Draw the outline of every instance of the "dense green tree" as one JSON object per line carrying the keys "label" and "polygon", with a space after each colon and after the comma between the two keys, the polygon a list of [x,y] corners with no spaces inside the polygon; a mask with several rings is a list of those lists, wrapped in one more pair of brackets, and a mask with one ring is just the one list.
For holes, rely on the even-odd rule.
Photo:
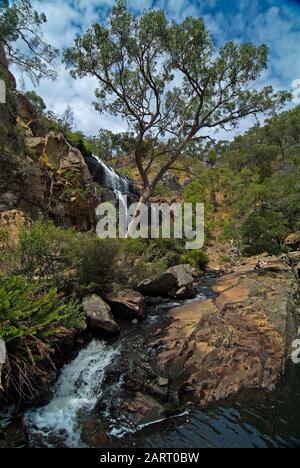
{"label": "dense green tree", "polygon": [[47,107],[42,97],[37,94],[33,89],[32,91],[25,92],[25,94],[31,103],[37,110],[39,113],[43,113],[46,109]]}
{"label": "dense green tree", "polygon": [[35,84],[43,77],[47,77],[52,79],[56,78],[56,72],[54,66],[54,61],[58,54],[58,51],[50,45],[43,41],[42,27],[47,21],[45,14],[35,11],[30,0],[0,0],[0,49],[3,49],[10,64],[14,64],[18,67],[22,74],[28,75]]}
{"label": "dense green tree", "polygon": [[[76,38],[74,47],[65,51],[65,60],[74,77],[94,76],[98,79],[95,107],[101,112],[106,112],[124,117],[135,137],[134,157],[143,183],[142,201],[147,201],[164,175],[182,155],[191,143],[208,138],[216,130],[222,128],[232,129],[236,127],[242,118],[263,112],[268,113],[282,106],[290,95],[285,92],[275,93],[270,86],[258,90],[253,86],[267,66],[268,49],[265,45],[239,44],[231,42],[216,50],[202,18],[187,18],[180,24],[168,21],[162,10],[147,10],[142,16],[136,17],[128,11],[125,0],[117,0],[105,25],[96,24],[81,37]],[[157,158],[162,158],[163,162],[157,171],[153,171]],[[145,152],[145,141],[151,141],[151,149]]]}
{"label": "dense green tree", "polygon": [[265,125],[253,127],[243,135],[239,136],[226,148],[222,158],[222,164],[231,170],[231,185],[234,190],[227,190],[227,200],[230,217],[228,235],[236,238],[242,242],[245,253],[250,254],[260,253],[264,250],[274,254],[284,250],[284,240],[287,235],[300,229],[300,133],[298,129],[300,125],[300,106],[289,111],[281,113],[266,121]]}

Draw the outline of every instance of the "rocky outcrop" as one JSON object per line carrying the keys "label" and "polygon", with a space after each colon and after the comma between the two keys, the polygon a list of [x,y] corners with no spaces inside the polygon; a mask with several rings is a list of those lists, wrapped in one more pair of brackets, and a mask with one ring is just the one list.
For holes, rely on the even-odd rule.
{"label": "rocky outcrop", "polygon": [[124,415],[129,422],[134,425],[142,425],[150,423],[154,421],[158,421],[164,417],[165,411],[164,406],[156,400],[151,396],[138,392],[133,400],[128,400],[126,406],[126,411]]}
{"label": "rocky outcrop", "polygon": [[194,286],[196,274],[194,269],[189,265],[179,265],[170,268],[162,274],[146,280],[142,282],[138,285],[138,289],[142,294],[155,297],[160,296],[167,296],[172,298],[185,299],[193,297],[195,293],[195,288]]}
{"label": "rocky outcrop", "polygon": [[74,226],[80,230],[86,230],[94,225],[94,212],[98,202],[93,181],[80,151],[68,144],[62,135],[56,135],[51,133],[44,137],[27,139],[27,151],[30,156],[0,156],[0,204],[5,210],[13,205],[24,211],[30,218],[35,219],[42,214],[49,216],[58,224],[64,227]]}
{"label": "rocky outcrop", "polygon": [[[23,226],[29,223],[24,212],[17,210],[12,210],[0,213],[0,229],[2,229],[6,232],[7,236],[7,240],[14,245],[17,245],[20,230]],[[0,241],[0,247],[1,245],[1,239]]]}
{"label": "rocky outcrop", "polygon": [[181,186],[179,177],[174,174],[170,171],[167,171],[163,177],[162,182],[170,191],[172,190],[177,192],[178,191],[182,189],[182,184]]}
{"label": "rocky outcrop", "polygon": [[96,332],[103,331],[113,335],[120,333],[120,328],[114,320],[111,310],[110,306],[103,301],[100,297],[96,295],[92,295],[84,299],[83,304],[83,308],[85,313],[87,325],[91,330]]}
{"label": "rocky outcrop", "polygon": [[300,249],[300,231],[297,231],[297,232],[290,235],[285,239],[285,245],[289,247],[294,250],[296,250]]}
{"label": "rocky outcrop", "polygon": [[130,319],[137,319],[139,320],[144,318],[146,313],[146,304],[143,296],[138,292],[130,289],[126,289],[115,293],[106,297],[107,302],[111,307],[113,314],[121,318]]}
{"label": "rocky outcrop", "polygon": [[293,341],[297,334],[299,319],[299,283],[292,269],[284,259],[264,259],[266,266],[262,271],[254,271],[255,259],[251,260],[234,273],[225,275],[212,285],[217,297],[213,299],[191,302],[168,312],[168,324],[157,329],[152,338],[147,336],[139,345],[139,359],[124,376],[124,389],[126,397],[119,412],[128,412],[128,404],[134,408],[139,407],[140,394],[149,395],[165,407],[166,412],[188,402],[204,407],[247,389],[259,389],[272,390],[283,376]]}
{"label": "rocky outcrop", "polygon": [[157,361],[161,374],[169,377],[174,382],[180,376],[178,389],[185,386],[189,393],[200,405],[205,406],[209,403],[219,400],[246,388],[259,388],[272,389],[283,374],[293,338],[296,336],[298,328],[297,311],[297,300],[298,284],[290,268],[281,263],[270,265],[261,273],[249,272],[244,275],[239,272],[225,277],[217,282],[213,289],[219,294],[216,299],[187,305],[171,312],[172,321],[165,339],[161,340]]}
{"label": "rocky outcrop", "polygon": [[80,229],[88,229],[94,223],[94,210],[98,203],[92,178],[86,165],[83,157],[79,150],[73,147],[67,142],[62,134],[49,133],[45,138],[35,138],[26,140],[27,146],[30,150],[33,159],[40,162],[47,172],[48,178],[48,193],[46,197],[48,204],[48,209],[61,225],[65,227],[74,226]]}
{"label": "rocky outcrop", "polygon": [[16,81],[9,70],[3,47],[0,44],[0,76],[6,83],[6,104],[0,104],[0,211],[8,211],[16,208],[25,212],[29,218],[36,219],[41,215],[50,217],[58,224],[64,227],[73,226],[80,230],[87,230],[95,225],[94,213],[98,203],[95,187],[87,166],[80,151],[68,144],[63,135],[59,134],[47,133],[35,108],[26,96],[16,90]]}
{"label": "rocky outcrop", "polygon": [[287,260],[289,264],[292,268],[296,277],[298,277],[300,280],[300,251],[296,251],[298,252],[290,252],[287,256]]}

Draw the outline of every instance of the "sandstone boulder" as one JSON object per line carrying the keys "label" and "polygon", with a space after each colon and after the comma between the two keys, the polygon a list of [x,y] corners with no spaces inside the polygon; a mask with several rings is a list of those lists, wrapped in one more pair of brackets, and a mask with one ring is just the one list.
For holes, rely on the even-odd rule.
{"label": "sandstone boulder", "polygon": [[18,199],[17,198],[13,193],[8,191],[0,195],[0,212],[10,211],[11,210],[17,207],[17,203]]}
{"label": "sandstone boulder", "polygon": [[96,295],[92,295],[84,299],[83,304],[82,303],[85,314],[87,324],[90,329],[94,331],[103,331],[113,335],[118,334],[120,330],[112,315],[110,306],[103,301],[100,297]]}
{"label": "sandstone boulder", "polygon": [[144,298],[139,292],[130,289],[126,289],[118,292],[107,297],[106,299],[108,303],[111,307],[113,314],[126,319],[141,319],[145,317],[146,311],[146,306]]}
{"label": "sandstone boulder", "polygon": [[179,265],[170,268],[162,274],[146,280],[142,282],[138,285],[138,289],[142,294],[150,296],[167,296],[172,298],[185,299],[191,298],[195,293],[194,285],[196,274],[194,269],[189,265]]}
{"label": "sandstone boulder", "polygon": [[26,148],[27,146],[27,151],[32,158],[36,161],[40,159],[43,153],[45,146],[45,138],[43,137],[29,137],[25,139]]}
{"label": "sandstone boulder", "polygon": [[[40,211],[48,214],[60,225],[64,227],[74,226],[79,230],[86,230],[95,224],[95,209],[98,203],[95,187],[88,168],[80,151],[69,144],[62,134],[55,134],[51,132],[44,137],[31,137],[26,139],[27,153],[31,156],[16,162],[16,171],[11,168],[6,168],[7,174],[6,178],[8,187],[15,188],[19,201],[19,206],[26,205],[26,210],[30,210],[30,216],[35,218],[41,214],[32,211],[38,207]],[[14,180],[9,181],[9,177]]]}
{"label": "sandstone boulder", "polygon": [[133,357],[128,370],[124,371],[124,384],[122,389],[124,396],[119,412],[128,413],[128,406],[132,406],[133,413],[138,410],[148,419],[155,420],[158,414],[149,410],[141,396],[150,397],[165,408],[165,412],[177,410],[185,404],[191,403],[204,407],[233,395],[245,389],[259,389],[272,390],[283,376],[294,339],[297,335],[299,319],[299,282],[294,271],[284,258],[273,259],[265,257],[265,269],[254,272],[256,258],[248,259],[237,271],[215,280],[212,287],[216,295],[213,299],[191,302],[170,311],[162,318],[159,326],[153,332],[140,338],[137,345],[139,350],[138,358]]}
{"label": "sandstone boulder", "polygon": [[297,231],[297,232],[290,235],[285,239],[285,245],[293,249],[293,250],[297,250],[300,249],[300,231]]}

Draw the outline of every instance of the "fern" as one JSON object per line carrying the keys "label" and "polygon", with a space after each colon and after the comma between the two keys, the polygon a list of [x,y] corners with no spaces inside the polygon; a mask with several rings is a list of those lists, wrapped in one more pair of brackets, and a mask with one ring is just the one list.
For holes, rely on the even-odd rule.
{"label": "fern", "polygon": [[20,276],[15,276],[0,278],[0,337],[7,343],[22,337],[35,336],[39,338],[48,337],[56,333],[63,326],[66,321],[71,320],[72,315],[78,316],[78,303],[72,300],[70,304],[64,304],[59,300],[56,289],[52,289],[46,292],[42,290],[40,284],[31,282]]}

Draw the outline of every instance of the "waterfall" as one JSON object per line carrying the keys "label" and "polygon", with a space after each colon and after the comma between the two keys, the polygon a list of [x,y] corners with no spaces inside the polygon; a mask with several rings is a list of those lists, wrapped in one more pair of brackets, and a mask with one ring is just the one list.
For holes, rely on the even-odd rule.
{"label": "waterfall", "polygon": [[129,185],[128,181],[126,177],[119,176],[111,167],[107,165],[97,156],[93,154],[93,157],[98,163],[101,167],[103,172],[104,178],[103,183],[105,187],[112,189],[116,197],[123,209],[126,214],[126,218],[128,219],[128,209],[126,196],[129,191]]}
{"label": "waterfall", "polygon": [[44,407],[31,410],[26,413],[26,424],[29,431],[29,435],[32,445],[40,439],[50,447],[52,444],[57,446],[58,441],[69,447],[78,447],[82,446],[79,416],[81,412],[87,413],[92,411],[98,401],[101,394],[101,385],[107,368],[113,361],[119,351],[118,348],[100,341],[93,340],[87,347],[80,351],[76,359],[63,368],[54,390],[54,396],[50,403]]}
{"label": "waterfall", "polygon": [[107,165],[97,156],[93,155],[93,158],[96,159],[98,163],[101,167],[103,171],[104,175],[104,183],[105,187],[110,188],[116,193],[120,193],[125,194],[129,191],[129,187],[128,180],[124,177],[118,175],[112,168]]}

